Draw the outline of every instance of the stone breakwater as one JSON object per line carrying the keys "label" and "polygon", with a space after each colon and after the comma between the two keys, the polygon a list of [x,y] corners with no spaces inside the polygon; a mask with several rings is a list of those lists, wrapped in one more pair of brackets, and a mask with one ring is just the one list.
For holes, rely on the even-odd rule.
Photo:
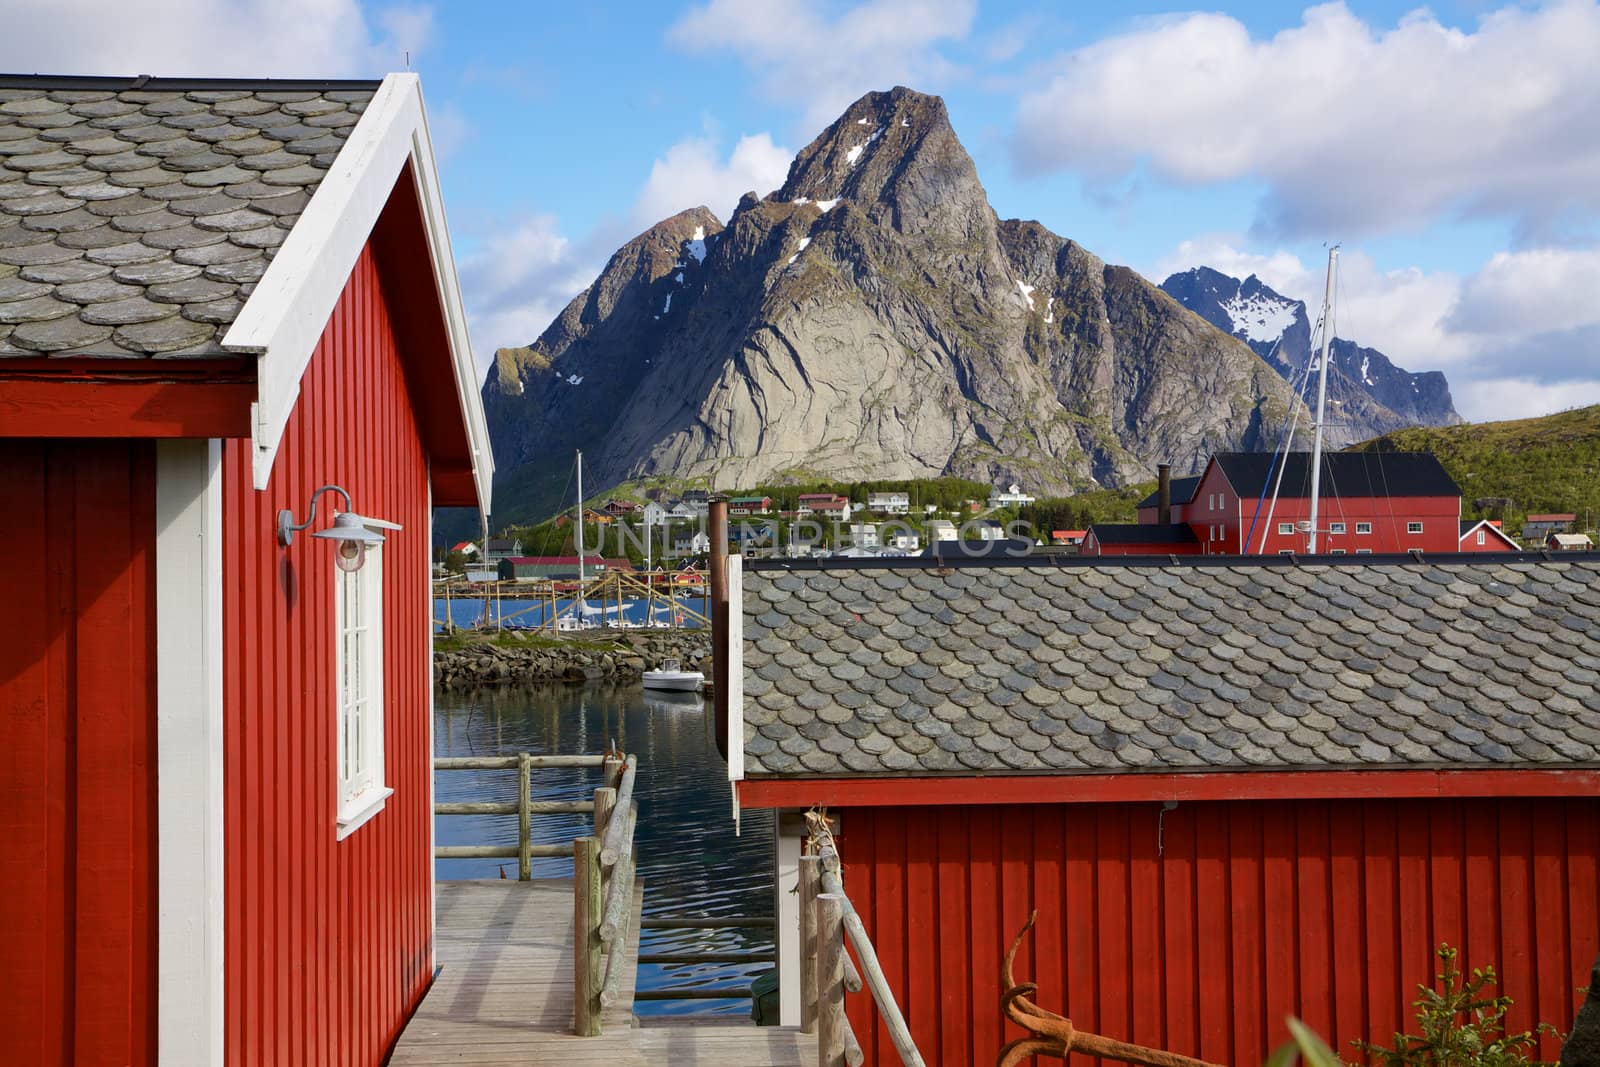
{"label": "stone breakwater", "polygon": [[434,650],[434,678],[438,685],[455,688],[537,681],[581,682],[594,680],[637,681],[644,670],[657,668],[667,659],[677,659],[684,670],[700,670],[710,677],[710,633],[704,630],[636,631],[591,630],[572,635],[526,634],[515,632],[464,636],[464,643]]}

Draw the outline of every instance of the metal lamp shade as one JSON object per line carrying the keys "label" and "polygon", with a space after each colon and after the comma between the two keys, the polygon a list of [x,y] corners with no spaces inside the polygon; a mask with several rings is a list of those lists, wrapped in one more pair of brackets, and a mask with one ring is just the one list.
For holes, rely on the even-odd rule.
{"label": "metal lamp shade", "polygon": [[340,541],[350,541],[365,545],[382,544],[385,540],[385,535],[367,527],[367,519],[355,513],[345,512],[337,515],[332,526],[316,532],[310,536]]}

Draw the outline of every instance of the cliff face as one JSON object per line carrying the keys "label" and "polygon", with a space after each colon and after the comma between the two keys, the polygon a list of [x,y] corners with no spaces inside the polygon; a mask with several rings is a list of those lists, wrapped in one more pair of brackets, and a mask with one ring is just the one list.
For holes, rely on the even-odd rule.
{"label": "cliff face", "polygon": [[900,89],[866,95],[796,157],[783,188],[763,199],[747,193],[725,227],[702,207],[667,219],[620,249],[597,280],[528,348],[500,350],[484,388],[499,469],[500,519],[537,517],[558,507],[574,448],[585,450],[585,489],[592,493],[629,480],[667,476],[727,488],[810,474],[855,479],[961,475],[1053,494],[1148,477],[1158,460],[1195,468],[1212,450],[1268,448],[1292,401],[1287,383],[1244,344],[1211,326],[1129,269],[1112,266],[1036,223],[998,220],[938,98]]}
{"label": "cliff face", "polygon": [[[1413,373],[1395,365],[1384,353],[1336,336],[1331,342],[1328,390],[1331,439],[1342,446],[1406,427],[1455,425],[1460,422],[1444,375],[1439,372]],[[1287,380],[1297,380],[1313,359],[1311,318],[1304,302],[1280,295],[1253,275],[1241,281],[1205,266],[1172,275],[1162,283],[1162,289],[1187,308],[1217,327],[1243,340]]]}

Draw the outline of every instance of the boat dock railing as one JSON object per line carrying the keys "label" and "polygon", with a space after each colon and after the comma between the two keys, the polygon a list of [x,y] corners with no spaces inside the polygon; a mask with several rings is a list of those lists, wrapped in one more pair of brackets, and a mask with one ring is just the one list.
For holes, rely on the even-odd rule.
{"label": "boat dock railing", "polygon": [[[923,1067],[924,1061],[916,1048],[902,1012],[885,977],[869,936],[844,890],[839,856],[829,823],[823,813],[807,813],[809,833],[800,863],[799,880],[801,1015],[801,1031],[818,1034],[820,1063],[844,1063],[860,1067],[865,1056],[846,1016],[844,994],[869,990],[903,1067]],[[858,972],[846,948],[846,940],[862,964]]]}
{"label": "boat dock railing", "polygon": [[637,770],[637,757],[608,758],[606,762],[606,793],[594,835],[574,840],[574,1033],[579,1036],[600,1036],[603,1009],[615,1006],[621,997],[634,893],[635,860],[633,847],[638,808],[634,793]]}
{"label": "boat dock railing", "polygon": [[573,843],[537,844],[532,843],[532,816],[594,813],[597,834],[604,821],[606,800],[606,786],[596,790],[592,801],[537,801],[532,799],[532,771],[536,768],[603,767],[609,758],[620,764],[620,759],[603,755],[538,755],[520,753],[513,755],[482,757],[439,757],[434,760],[434,771],[517,770],[517,801],[439,801],[433,806],[436,815],[515,815],[518,820],[518,841],[516,845],[437,845],[434,851],[435,859],[514,858],[518,860],[518,880],[531,881],[531,860],[536,857],[564,857],[573,855]]}

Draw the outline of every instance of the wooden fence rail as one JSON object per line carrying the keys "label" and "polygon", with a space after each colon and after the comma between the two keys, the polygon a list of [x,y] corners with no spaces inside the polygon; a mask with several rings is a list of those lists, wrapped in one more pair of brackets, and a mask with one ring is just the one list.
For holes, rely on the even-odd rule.
{"label": "wooden fence rail", "polygon": [[[800,882],[802,1031],[818,1033],[819,1067],[861,1066],[864,1055],[845,1015],[844,994],[869,989],[903,1067],[925,1067],[904,1017],[889,986],[868,935],[843,888],[840,859],[826,816],[813,812],[807,815],[809,833],[805,853],[800,860]],[[846,949],[846,941],[854,951],[862,970],[858,973]]]}
{"label": "wooden fence rail", "polygon": [[434,760],[434,771],[517,770],[517,801],[448,801],[434,803],[435,815],[515,815],[518,821],[518,841],[516,845],[436,845],[434,852],[435,859],[501,858],[518,860],[518,880],[531,881],[531,859],[563,857],[574,854],[572,844],[533,844],[531,818],[536,815],[595,813],[598,828],[603,800],[598,789],[593,801],[536,801],[532,799],[532,771],[537,768],[570,768],[603,767],[608,757],[604,755],[538,755],[520,753],[512,755],[485,757],[439,757]]}

